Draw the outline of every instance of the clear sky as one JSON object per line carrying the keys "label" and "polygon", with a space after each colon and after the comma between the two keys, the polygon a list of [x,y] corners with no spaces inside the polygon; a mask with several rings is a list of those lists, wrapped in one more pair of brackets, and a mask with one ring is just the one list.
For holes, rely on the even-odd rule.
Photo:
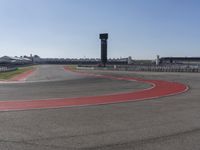
{"label": "clear sky", "polygon": [[6,55],[15,56],[27,55],[32,54],[36,54],[42,57],[79,58],[83,57],[96,58],[100,57],[100,41],[97,35],[102,32],[109,32],[108,49],[108,57],[114,58],[131,56],[136,59],[154,59],[157,54],[164,56],[200,56],[200,0],[0,0],[0,56]]}

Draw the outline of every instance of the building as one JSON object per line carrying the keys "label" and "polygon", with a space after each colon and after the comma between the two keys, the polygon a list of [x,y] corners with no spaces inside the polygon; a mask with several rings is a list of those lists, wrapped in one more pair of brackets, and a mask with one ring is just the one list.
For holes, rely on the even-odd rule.
{"label": "building", "polygon": [[200,57],[163,57],[159,59],[160,64],[180,64],[195,65],[200,65]]}
{"label": "building", "polygon": [[0,58],[0,64],[28,64],[32,62],[29,58],[19,57],[14,56],[16,57],[14,57],[8,56],[4,56]]}

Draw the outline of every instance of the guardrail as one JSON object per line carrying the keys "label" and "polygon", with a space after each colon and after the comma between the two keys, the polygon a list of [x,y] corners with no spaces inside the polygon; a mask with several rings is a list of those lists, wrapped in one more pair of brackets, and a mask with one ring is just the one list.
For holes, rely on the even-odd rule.
{"label": "guardrail", "polygon": [[17,68],[15,67],[10,68],[6,67],[0,67],[0,72],[5,72],[17,70]]}

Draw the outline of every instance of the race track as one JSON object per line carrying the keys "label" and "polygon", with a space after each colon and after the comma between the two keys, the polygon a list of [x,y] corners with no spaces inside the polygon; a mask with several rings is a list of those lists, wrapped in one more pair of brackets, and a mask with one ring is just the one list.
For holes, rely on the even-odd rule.
{"label": "race track", "polygon": [[[26,72],[18,76],[19,82],[22,80],[26,82],[13,88],[14,85],[12,83],[8,86],[3,86],[4,92],[0,93],[3,99],[3,93],[7,93],[6,98],[0,102],[0,111],[23,110],[35,109],[54,108],[68,107],[77,106],[84,106],[95,105],[116,103],[123,102],[144,100],[166,96],[178,94],[182,93],[188,90],[188,88],[186,85],[179,83],[171,82],[156,80],[148,80],[136,78],[119,77],[81,73],[79,72],[74,72],[62,66],[39,66],[36,70]],[[122,88],[123,83],[121,82],[119,86],[115,85],[116,88],[121,90],[115,94],[112,93],[92,96],[90,93],[97,93],[96,91],[102,91],[102,89],[96,88],[87,92],[91,96],[77,96],[82,90],[79,89],[70,99],[66,93],[66,91],[70,91],[67,88],[69,84],[64,82],[66,79],[70,80],[84,78],[83,81],[84,88],[88,90],[87,86],[88,84],[88,80],[92,80],[90,78],[86,80],[86,77],[91,77],[91,76],[96,78],[94,80],[105,78],[108,79],[108,84],[110,79],[115,81],[111,83],[116,83],[116,80],[121,81],[126,81],[133,82],[137,87],[132,86],[132,89],[138,89],[138,85],[145,83],[151,87],[135,91],[133,90],[129,92],[122,92],[124,88]],[[9,93],[17,93],[13,96],[16,98],[18,93],[22,93],[18,101],[16,100],[4,100],[9,98]],[[37,99],[33,99],[34,95],[40,96],[42,95],[48,96],[53,95],[53,97],[44,99],[39,98]],[[111,86],[104,84],[103,91],[111,92],[108,89],[115,89]],[[77,87],[74,87],[74,84],[71,84],[69,89],[77,89]],[[33,82],[40,83],[40,85],[36,84],[34,89],[33,87]],[[23,95],[29,96],[27,99],[23,99],[22,96]],[[98,87],[96,81],[94,87]],[[31,83],[26,86],[27,81]],[[43,82],[46,82],[46,89],[45,87]],[[61,99],[61,95],[67,95],[62,98]],[[13,91],[9,90],[12,86]],[[47,88],[51,85],[51,89]],[[81,84],[79,81],[78,86]],[[30,73],[33,73],[32,77]],[[56,82],[60,80],[60,83]],[[54,81],[53,84],[50,82]],[[128,87],[126,85],[125,89]]]}
{"label": "race track", "polygon": [[[71,99],[79,97],[95,97],[113,95],[127,93],[136,93],[145,89],[155,89],[149,84],[143,82],[146,81],[166,81],[163,83],[175,83],[179,85],[188,85],[189,91],[179,94],[140,101],[125,101],[125,103],[114,103],[107,105],[93,105],[81,107],[68,107],[49,109],[34,109],[32,108],[21,111],[16,109],[0,111],[0,149],[7,150],[13,149],[18,150],[107,150],[161,150],[184,150],[191,149],[196,150],[200,149],[199,143],[200,137],[200,103],[199,99],[200,95],[200,74],[184,73],[154,73],[132,72],[94,71],[83,71],[88,73],[86,75],[64,70],[63,66],[46,65],[38,66],[33,73],[28,75],[25,80],[13,81],[6,83],[1,83],[0,88],[0,104],[6,102],[10,103],[24,101],[35,101],[40,100],[48,102],[49,99]],[[143,79],[142,83],[124,79]],[[185,87],[180,89],[185,92]]]}

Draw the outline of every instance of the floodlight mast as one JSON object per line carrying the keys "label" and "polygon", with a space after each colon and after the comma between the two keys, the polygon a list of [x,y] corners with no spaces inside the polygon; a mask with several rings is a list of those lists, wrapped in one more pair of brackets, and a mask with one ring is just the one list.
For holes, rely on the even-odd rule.
{"label": "floodlight mast", "polygon": [[103,33],[99,35],[99,37],[101,40],[101,62],[105,68],[107,61],[107,45],[108,33]]}

